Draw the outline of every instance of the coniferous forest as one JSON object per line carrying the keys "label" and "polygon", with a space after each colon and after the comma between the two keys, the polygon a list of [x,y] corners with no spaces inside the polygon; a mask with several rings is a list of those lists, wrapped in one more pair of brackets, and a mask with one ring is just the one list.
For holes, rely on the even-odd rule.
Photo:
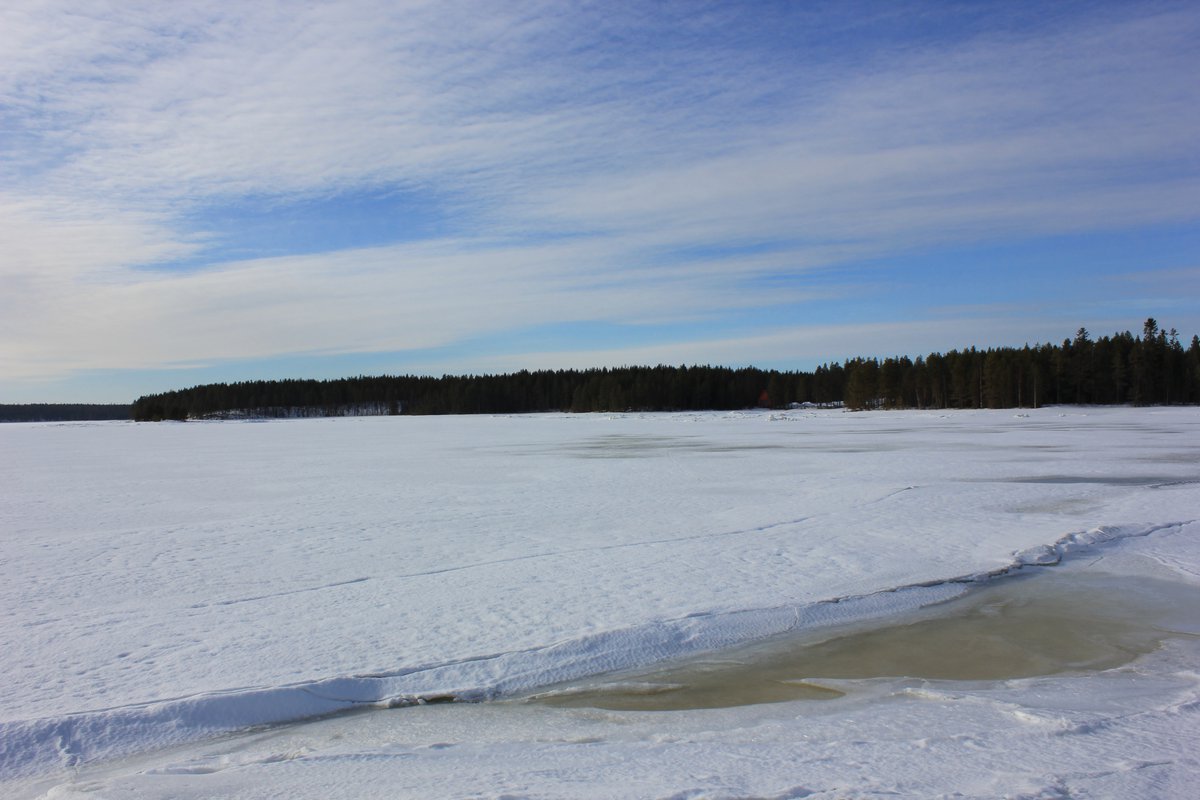
{"label": "coniferous forest", "polygon": [[44,422],[110,420],[126,420],[130,418],[131,408],[129,404],[0,404],[0,422]]}
{"label": "coniferous forest", "polygon": [[524,371],[499,375],[353,377],[333,380],[281,380],[212,384],[140,397],[131,408],[135,420],[176,420],[229,417],[293,417],[374,414],[442,414],[617,411],[726,410],[808,403],[842,405],[853,410],[876,408],[990,408],[1035,407],[1050,404],[1200,404],[1200,337],[1193,336],[1185,349],[1176,330],[1163,331],[1151,317],[1138,337],[1129,332],[1094,338],[1083,327],[1060,344],[950,351],[921,357],[856,358],[820,366],[811,372],[701,366],[622,367],[609,369]]}

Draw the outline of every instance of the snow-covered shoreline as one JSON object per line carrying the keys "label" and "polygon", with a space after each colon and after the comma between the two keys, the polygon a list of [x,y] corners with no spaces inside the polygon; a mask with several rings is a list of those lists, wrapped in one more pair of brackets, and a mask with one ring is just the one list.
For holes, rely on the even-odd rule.
{"label": "snow-covered shoreline", "polygon": [[778,633],[894,615],[959,594],[967,581],[1079,554],[1142,547],[1133,540],[1173,542],[1172,568],[1186,581],[1199,569],[1200,409],[1084,409],[1062,408],[1022,412],[790,412],[783,414],[553,415],[507,418],[382,418],[170,425],[17,426],[0,431],[7,496],[1,513],[6,640],[0,768],[8,781],[26,780],[252,726],[318,716],[361,705],[400,706],[429,696],[504,697],[560,682],[728,647]]}

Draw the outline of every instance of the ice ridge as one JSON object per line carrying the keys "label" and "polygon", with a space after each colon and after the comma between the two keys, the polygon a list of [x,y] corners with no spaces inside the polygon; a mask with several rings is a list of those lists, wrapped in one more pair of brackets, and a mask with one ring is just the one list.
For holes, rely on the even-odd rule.
{"label": "ice ridge", "polygon": [[1015,552],[1010,564],[994,570],[904,586],[867,594],[768,608],[692,614],[633,627],[600,632],[539,647],[405,669],[392,673],[333,677],[286,685],[235,689],[39,719],[0,722],[0,773],[14,777],[30,776],[196,740],[241,729],[310,719],[365,707],[392,707],[451,700],[481,700],[527,692],[554,684],[739,645],[778,634],[819,629],[911,611],[961,595],[971,583],[995,579],[1027,567],[1053,566],[1069,557],[1125,538],[1146,536],[1190,523],[1177,522],[1142,526],[1106,526],[1070,533],[1053,543]]}

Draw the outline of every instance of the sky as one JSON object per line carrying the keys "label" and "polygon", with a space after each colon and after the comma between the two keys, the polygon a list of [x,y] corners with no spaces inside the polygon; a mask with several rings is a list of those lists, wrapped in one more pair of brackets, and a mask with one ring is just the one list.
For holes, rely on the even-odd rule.
{"label": "sky", "polygon": [[259,2],[12,0],[0,6],[0,402],[129,402],[139,395],[216,381],[371,374],[453,374],[666,363],[805,369],[855,356],[918,355],[958,348],[1061,342],[1082,326],[1097,335],[1139,330],[1151,315],[1187,340],[1200,330],[1200,10],[1194,2],[506,2],[499,0]]}

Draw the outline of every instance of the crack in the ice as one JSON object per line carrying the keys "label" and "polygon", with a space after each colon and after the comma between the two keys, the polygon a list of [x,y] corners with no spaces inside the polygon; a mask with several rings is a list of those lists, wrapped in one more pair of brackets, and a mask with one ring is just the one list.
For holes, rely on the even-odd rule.
{"label": "crack in the ice", "polygon": [[712,539],[765,532],[773,529],[803,523],[813,518],[806,516],[742,529],[698,534],[587,547],[542,552],[459,565],[417,572],[388,575],[388,579],[406,579],[438,575],[521,561],[543,559],[587,553],[674,543],[704,539]]}
{"label": "crack in the ice", "polygon": [[[384,577],[390,580],[400,580],[439,575],[516,562],[632,548],[755,534],[810,521],[816,517],[810,515],[739,529],[636,541],[541,552],[407,573],[390,574]],[[269,594],[191,605],[190,610],[232,605],[316,591],[369,581],[372,577],[361,577],[355,579]],[[897,495],[919,488],[915,486],[906,486],[869,501],[862,505],[881,503]]]}
{"label": "crack in the ice", "polygon": [[261,595],[195,604],[188,606],[189,609],[200,609],[233,605],[305,593],[318,591],[366,582],[372,580],[370,576],[329,583],[311,587],[306,587]]}

